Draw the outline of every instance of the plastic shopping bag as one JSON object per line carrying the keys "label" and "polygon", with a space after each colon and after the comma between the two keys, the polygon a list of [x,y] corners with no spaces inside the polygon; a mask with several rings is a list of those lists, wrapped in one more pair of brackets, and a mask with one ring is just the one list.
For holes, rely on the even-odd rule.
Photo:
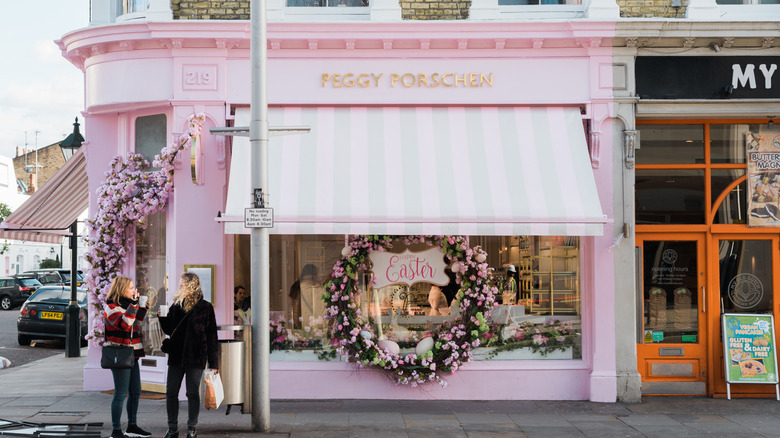
{"label": "plastic shopping bag", "polygon": [[218,373],[211,370],[206,370],[204,376],[205,391],[204,398],[204,405],[205,409],[217,409],[221,404],[224,399],[224,391],[221,379]]}

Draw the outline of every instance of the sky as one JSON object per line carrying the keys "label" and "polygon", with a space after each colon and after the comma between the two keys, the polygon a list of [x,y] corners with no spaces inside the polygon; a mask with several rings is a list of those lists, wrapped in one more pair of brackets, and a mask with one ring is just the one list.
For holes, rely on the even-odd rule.
{"label": "sky", "polygon": [[72,132],[74,119],[78,117],[84,134],[83,118],[80,114],[84,106],[83,73],[63,57],[54,41],[71,31],[87,27],[89,23],[89,0],[5,0],[0,18],[0,47],[5,61],[0,75],[0,155],[14,157],[17,146],[24,148],[26,131],[28,149],[34,150],[37,136],[37,146],[40,148],[62,140]]}

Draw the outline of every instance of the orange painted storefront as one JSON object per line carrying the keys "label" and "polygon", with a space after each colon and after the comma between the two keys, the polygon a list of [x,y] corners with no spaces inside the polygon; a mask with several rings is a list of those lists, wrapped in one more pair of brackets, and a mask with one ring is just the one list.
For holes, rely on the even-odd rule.
{"label": "orange painted storefront", "polygon": [[[780,267],[780,227],[748,227],[747,221],[749,213],[745,207],[747,164],[740,157],[738,148],[742,131],[771,126],[766,119],[668,119],[637,121],[639,130],[659,152],[645,160],[637,150],[636,181],[637,226],[635,242],[637,253],[638,310],[637,355],[644,395],[706,395],[712,397],[726,397],[726,389],[720,314],[724,312],[763,313],[780,314],[778,291]],[[738,275],[753,275],[761,279],[760,295],[755,293],[756,303],[733,302],[729,293]],[[737,385],[731,385],[731,397],[775,397],[775,385]],[[686,205],[691,204],[689,213],[669,207],[667,214],[660,214],[664,195],[686,193]],[[643,209],[643,199],[655,204],[649,213]],[[660,310],[663,306],[663,293],[667,298],[665,316]],[[669,195],[665,201],[672,205],[675,195]],[[694,136],[701,128],[701,138]],[[730,135],[733,141],[723,141]],[[691,153],[684,148],[697,149]],[[666,327],[660,331],[652,327]]]}

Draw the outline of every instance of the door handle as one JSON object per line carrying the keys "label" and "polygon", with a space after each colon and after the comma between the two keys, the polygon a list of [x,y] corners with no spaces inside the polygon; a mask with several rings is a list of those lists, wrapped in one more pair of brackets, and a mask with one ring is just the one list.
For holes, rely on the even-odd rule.
{"label": "door handle", "polygon": [[704,286],[702,286],[702,312],[705,313],[706,313],[706,287]]}

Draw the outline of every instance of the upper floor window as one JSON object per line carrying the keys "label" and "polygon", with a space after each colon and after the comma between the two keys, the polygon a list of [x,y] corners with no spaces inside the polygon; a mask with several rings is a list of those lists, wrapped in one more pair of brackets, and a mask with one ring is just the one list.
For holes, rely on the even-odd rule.
{"label": "upper floor window", "polygon": [[143,12],[147,10],[149,6],[149,0],[123,0],[123,6],[124,14],[139,12]]}
{"label": "upper floor window", "polygon": [[143,116],[136,118],[135,131],[135,152],[142,155],[151,163],[156,155],[159,155],[160,151],[166,146],[166,137],[167,133],[166,118],[165,114],[155,114],[157,115]]}
{"label": "upper floor window", "polygon": [[716,0],[716,3],[722,5],[748,5],[769,4],[780,4],[780,0]]}
{"label": "upper floor window", "polygon": [[287,0],[287,6],[290,7],[368,7],[368,0]]}
{"label": "upper floor window", "polygon": [[583,2],[580,0],[498,0],[499,5],[579,5]]}

